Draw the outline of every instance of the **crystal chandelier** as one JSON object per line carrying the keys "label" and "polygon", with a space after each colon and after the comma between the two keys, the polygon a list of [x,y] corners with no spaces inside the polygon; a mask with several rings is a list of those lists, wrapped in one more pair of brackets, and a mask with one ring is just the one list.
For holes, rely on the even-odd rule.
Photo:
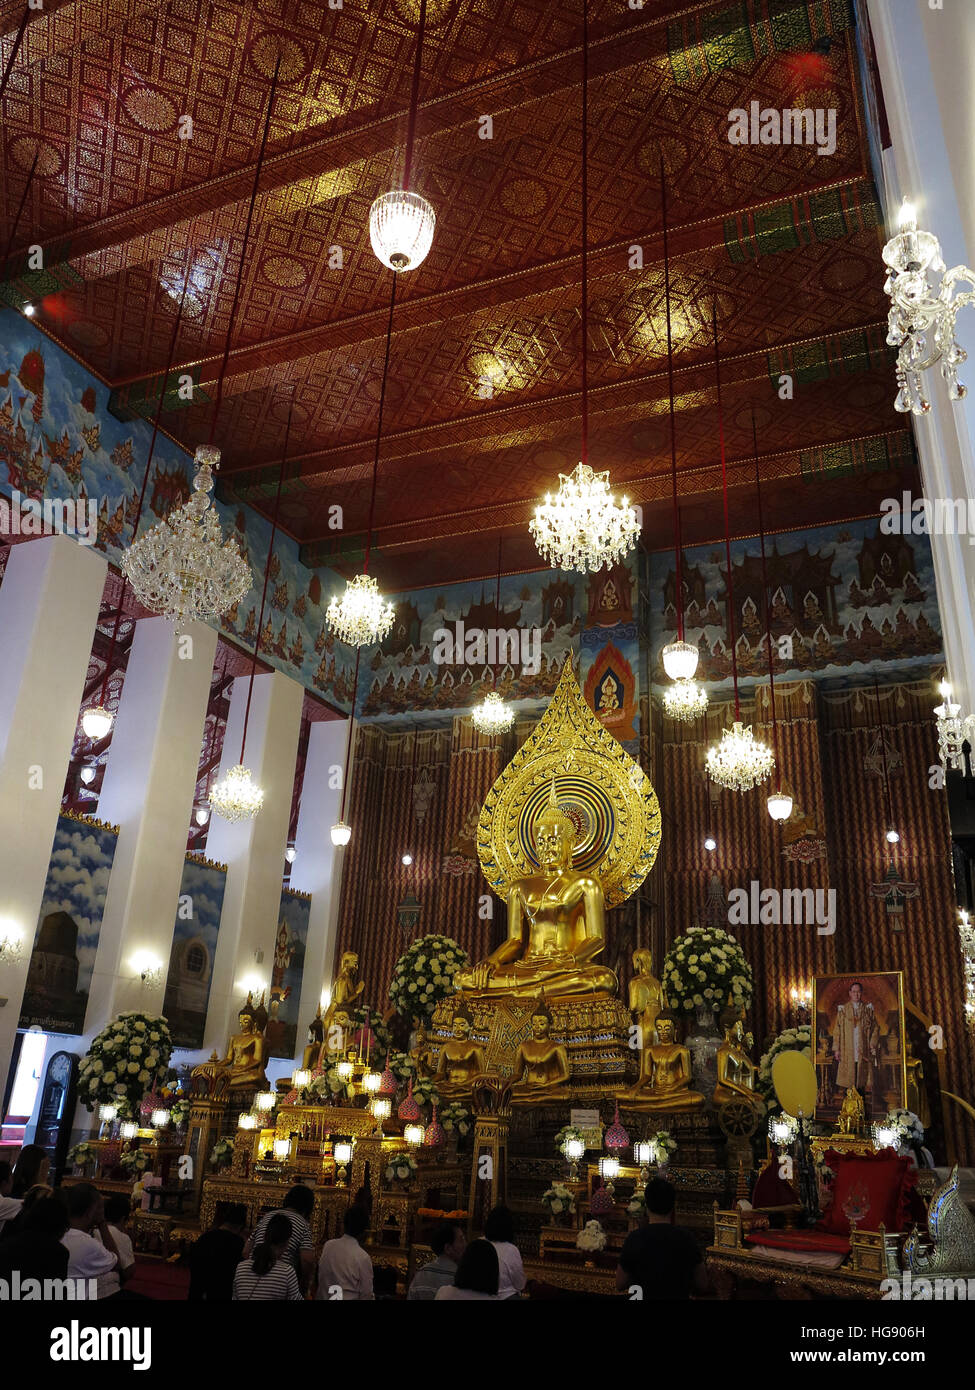
{"label": "crystal chandelier", "polygon": [[551,567],[586,573],[617,562],[633,548],[640,530],[635,510],[630,506],[626,497],[619,504],[609,489],[609,472],[596,473],[587,464],[579,463],[571,475],[560,474],[560,492],[553,498],[547,493],[544,503],[538,506],[529,528],[541,556],[549,561]]}
{"label": "crystal chandelier", "polygon": [[426,257],[432,245],[437,215],[429,201],[418,194],[405,189],[380,194],[370,208],[369,229],[373,251],[381,262],[392,270],[400,272],[416,268]]}
{"label": "crystal chandelier", "polygon": [[383,640],[391,630],[395,615],[393,605],[385,601],[379,590],[375,578],[367,574],[359,574],[347,583],[345,592],[341,599],[333,597],[326,610],[326,622],[339,639],[354,647],[374,644]]}
{"label": "crystal chandelier", "polygon": [[482,702],[472,711],[471,718],[475,728],[481,733],[488,736],[498,735],[510,729],[514,721],[514,711],[508,707],[497,692],[492,691],[487,694]]}
{"label": "crystal chandelier", "polygon": [[216,620],[248,592],[253,578],[234,538],[225,539],[209,493],[213,485],[212,470],[219,465],[220,451],[211,445],[197,447],[193,496],[135,542],[122,554],[120,566],[140,602],[147,608],[173,621],[178,631],[189,622]]}
{"label": "crystal chandelier", "polygon": [[952,687],[946,679],[938,686],[943,702],[934,709],[937,722],[938,746],[939,757],[943,768],[966,772],[964,742],[975,743],[975,720],[970,716],[961,719],[961,706],[952,699]]}
{"label": "crystal chandelier", "polygon": [[682,640],[679,640],[664,646],[661,653],[664,670],[671,680],[691,679],[697,670],[699,655],[697,647]]}
{"label": "crystal chandelier", "polygon": [[665,712],[671,718],[681,722],[689,722],[700,716],[708,707],[708,695],[702,686],[690,679],[680,679],[665,690],[662,698]]}
{"label": "crystal chandelier", "polygon": [[883,260],[889,269],[884,289],[892,302],[888,317],[887,343],[898,348],[896,374],[899,388],[894,408],[903,413],[926,414],[931,408],[921,389],[921,374],[939,361],[950,400],[959,401],[967,394],[967,388],[957,381],[957,367],[968,357],[955,338],[955,320],[959,309],[975,302],[972,290],[953,297],[958,281],[975,288],[975,272],[961,264],[947,271],[937,236],[918,229],[914,206],[905,198],[898,219],[898,233],[887,242],[882,251]]}
{"label": "crystal chandelier", "polygon": [[254,818],[261,809],[265,793],[252,779],[250,770],[240,765],[230,768],[211,790],[210,805],[212,810],[231,823]]}
{"label": "crystal chandelier", "polygon": [[772,772],[775,761],[772,751],[764,744],[754,738],[751,727],[745,727],[739,720],[735,720],[731,729],[723,732],[720,742],[709,749],[706,758],[707,771],[713,780],[726,789],[741,792],[745,792],[766,779]]}

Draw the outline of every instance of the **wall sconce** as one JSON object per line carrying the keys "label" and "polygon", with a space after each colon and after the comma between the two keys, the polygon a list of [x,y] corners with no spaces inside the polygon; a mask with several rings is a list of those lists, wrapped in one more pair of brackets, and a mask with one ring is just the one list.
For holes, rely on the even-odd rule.
{"label": "wall sconce", "polygon": [[157,988],[162,982],[162,963],[159,958],[148,952],[141,952],[132,957],[132,965],[135,971],[140,975],[143,987],[147,989]]}
{"label": "wall sconce", "polygon": [[0,964],[15,964],[22,959],[24,948],[24,934],[18,926],[12,922],[4,920],[0,922]]}

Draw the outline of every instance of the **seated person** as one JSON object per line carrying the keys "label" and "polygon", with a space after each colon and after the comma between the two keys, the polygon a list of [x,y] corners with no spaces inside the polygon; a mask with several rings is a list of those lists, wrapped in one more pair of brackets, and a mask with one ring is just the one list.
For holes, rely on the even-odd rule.
{"label": "seated person", "polygon": [[417,1271],[410,1285],[407,1296],[408,1301],[433,1301],[439,1288],[453,1283],[458,1265],[467,1243],[463,1227],[457,1222],[444,1220],[435,1226],[430,1236],[430,1244],[436,1257]]}
{"label": "seated person", "polygon": [[499,1203],[491,1210],[485,1223],[484,1236],[495,1248],[499,1263],[499,1276],[498,1297],[502,1300],[515,1298],[522,1294],[526,1281],[521,1253],[515,1243],[514,1219],[509,1208]]}
{"label": "seated person", "polygon": [[235,1273],[232,1298],[238,1301],[304,1301],[294,1263],[288,1252],[292,1237],[292,1231],[287,1215],[281,1211],[270,1214],[261,1240],[256,1246],[252,1256],[241,1261]]}
{"label": "seated person", "polygon": [[499,1262],[495,1246],[485,1238],[472,1241],[466,1248],[458,1265],[453,1284],[443,1286],[437,1290],[434,1301],[499,1301]]}
{"label": "seated person", "polygon": [[68,1272],[68,1250],[61,1240],[68,1228],[68,1216],[65,1204],[53,1196],[45,1196],[34,1202],[25,1215],[20,1231],[0,1242],[0,1279],[5,1280],[9,1289],[14,1271],[19,1271],[21,1284],[28,1279],[65,1279]]}
{"label": "seated person", "polygon": [[0,1232],[1,1234],[5,1223],[19,1214],[22,1203],[21,1198],[15,1198],[11,1196],[13,1184],[13,1171],[9,1162],[0,1160]]}
{"label": "seated person", "polygon": [[644,1300],[687,1300],[693,1292],[704,1292],[709,1287],[698,1244],[689,1231],[673,1223],[676,1192],[672,1184],[661,1178],[653,1178],[645,1188],[646,1212],[645,1223],[628,1235],[621,1250],[615,1285],[622,1291],[638,1287]]}
{"label": "seated person", "polygon": [[234,1277],[244,1252],[244,1231],[246,1224],[246,1209],[243,1204],[223,1203],[218,1206],[217,1222],[195,1242],[189,1253],[190,1283],[188,1298],[193,1301],[231,1301]]}
{"label": "seated person", "polygon": [[119,1253],[105,1217],[104,1199],[92,1183],[80,1183],[66,1189],[66,1203],[69,1225],[61,1241],[68,1250],[68,1278],[85,1279],[96,1286],[95,1297],[100,1300],[114,1297],[120,1292]]}
{"label": "seated person", "polygon": [[[314,1245],[309,1221],[314,1208],[314,1194],[310,1188],[298,1182],[286,1194],[281,1213],[291,1224],[291,1236],[288,1242],[287,1254],[296,1267],[301,1288],[307,1290],[314,1270]],[[265,1238],[268,1224],[277,1211],[270,1211],[261,1217],[245,1249],[245,1258],[252,1254]]]}
{"label": "seated person", "polygon": [[344,1301],[372,1301],[374,1297],[372,1259],[360,1244],[369,1227],[369,1214],[363,1206],[352,1205],[345,1210],[343,1221],[344,1232],[342,1237],[327,1241],[323,1247],[319,1265],[317,1299],[327,1301],[340,1297]]}
{"label": "seated person", "polygon": [[105,1200],[105,1219],[118,1252],[118,1274],[121,1286],[135,1273],[135,1258],[132,1240],[123,1229],[130,1217],[132,1204],[130,1198],[122,1194],[114,1194]]}

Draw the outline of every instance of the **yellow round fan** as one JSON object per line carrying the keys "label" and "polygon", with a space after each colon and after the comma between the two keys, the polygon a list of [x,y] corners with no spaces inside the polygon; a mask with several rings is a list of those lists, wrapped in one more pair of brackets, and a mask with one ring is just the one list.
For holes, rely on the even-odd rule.
{"label": "yellow round fan", "polygon": [[779,1054],[772,1062],[772,1080],[776,1096],[785,1113],[797,1117],[811,1118],[815,1109],[817,1097],[817,1080],[815,1068],[811,1060],[800,1051],[788,1050]]}

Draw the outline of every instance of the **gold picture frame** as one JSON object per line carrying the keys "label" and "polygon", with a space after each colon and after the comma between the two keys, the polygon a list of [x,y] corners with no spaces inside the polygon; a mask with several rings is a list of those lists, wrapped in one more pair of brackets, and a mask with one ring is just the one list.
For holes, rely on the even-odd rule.
{"label": "gold picture frame", "polygon": [[[846,1089],[854,1085],[863,1097],[866,1123],[882,1118],[892,1108],[906,1108],[906,1040],[903,972],[898,971],[844,972],[814,977],[812,1011],[812,1052],[817,1074],[817,1120],[836,1120]],[[867,1006],[858,1044],[863,1054],[857,1059],[843,1053],[842,1037],[850,1031],[852,1014],[849,1007],[855,1000],[853,985],[860,984],[860,1004]]]}

